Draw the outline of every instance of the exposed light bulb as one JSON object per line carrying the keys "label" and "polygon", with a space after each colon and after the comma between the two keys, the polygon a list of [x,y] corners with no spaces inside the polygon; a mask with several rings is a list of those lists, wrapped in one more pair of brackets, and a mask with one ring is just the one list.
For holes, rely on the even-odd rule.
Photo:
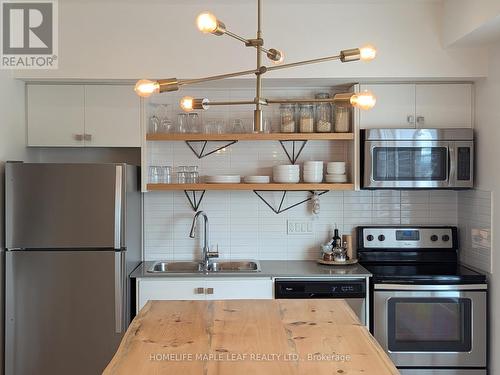
{"label": "exposed light bulb", "polygon": [[279,50],[273,49],[270,50],[271,54],[272,55],[268,54],[268,56],[273,63],[277,65],[281,64],[284,62],[285,56],[283,52]]}
{"label": "exposed light bulb", "polygon": [[196,22],[199,30],[204,33],[213,33],[217,30],[218,26],[218,22],[216,16],[211,13],[207,12],[203,12],[197,16]]}
{"label": "exposed light bulb", "polygon": [[374,95],[369,91],[366,90],[360,93],[356,94],[355,94],[351,97],[350,102],[353,106],[364,110],[368,110],[374,107],[376,103],[376,99]]}
{"label": "exposed light bulb", "polygon": [[187,112],[191,112],[193,109],[193,101],[194,101],[193,97],[188,96],[184,96],[180,101],[180,106],[183,111]]}
{"label": "exposed light bulb", "polygon": [[377,52],[376,48],[371,45],[367,45],[360,48],[360,59],[364,61],[368,61],[373,60],[376,56]]}
{"label": "exposed light bulb", "polygon": [[137,94],[138,95],[142,97],[148,97],[155,93],[159,93],[160,86],[158,82],[145,79],[141,80],[139,80],[136,84],[134,88],[134,90]]}

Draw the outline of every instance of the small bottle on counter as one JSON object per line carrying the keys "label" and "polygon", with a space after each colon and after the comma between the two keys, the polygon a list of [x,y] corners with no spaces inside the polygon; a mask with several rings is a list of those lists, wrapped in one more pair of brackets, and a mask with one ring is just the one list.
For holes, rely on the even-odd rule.
{"label": "small bottle on counter", "polygon": [[350,235],[342,235],[342,241],[345,245],[344,246],[346,247],[348,259],[352,260],[356,259],[357,255],[354,251],[354,250],[352,242],[352,236]]}
{"label": "small bottle on counter", "polygon": [[339,232],[338,228],[335,228],[334,231],[334,236],[333,236],[331,244],[332,244],[333,248],[337,248],[341,247],[342,244],[342,240],[339,234]]}

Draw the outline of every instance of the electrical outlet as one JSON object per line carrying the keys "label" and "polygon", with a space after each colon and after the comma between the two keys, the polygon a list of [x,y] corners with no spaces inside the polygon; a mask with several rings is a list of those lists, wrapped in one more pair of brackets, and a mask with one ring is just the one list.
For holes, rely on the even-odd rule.
{"label": "electrical outlet", "polygon": [[288,220],[287,223],[287,234],[290,235],[311,235],[313,232],[313,224],[311,220]]}

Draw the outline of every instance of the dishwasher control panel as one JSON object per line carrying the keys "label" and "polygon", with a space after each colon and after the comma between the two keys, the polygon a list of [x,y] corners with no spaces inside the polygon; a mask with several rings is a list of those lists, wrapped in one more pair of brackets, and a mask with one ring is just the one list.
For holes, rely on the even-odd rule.
{"label": "dishwasher control panel", "polygon": [[319,298],[365,298],[366,292],[366,284],[364,279],[362,280],[336,281],[334,280],[276,280],[275,285],[275,298],[296,299]]}

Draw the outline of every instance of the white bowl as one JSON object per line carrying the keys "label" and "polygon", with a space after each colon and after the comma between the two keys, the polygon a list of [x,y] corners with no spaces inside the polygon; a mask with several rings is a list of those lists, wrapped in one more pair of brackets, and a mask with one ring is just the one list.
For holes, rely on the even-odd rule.
{"label": "white bowl", "polygon": [[304,168],[303,171],[305,173],[309,172],[312,173],[323,173],[323,169],[321,168]]}
{"label": "white bowl", "polygon": [[347,181],[347,175],[345,174],[327,174],[325,177],[326,182],[333,183],[346,183]]}
{"label": "white bowl", "polygon": [[345,174],[346,169],[345,162],[332,162],[327,164],[327,173],[330,174]]}
{"label": "white bowl", "polygon": [[285,172],[283,171],[273,171],[273,175],[290,176],[296,176],[300,175],[300,172],[298,171]]}
{"label": "white bowl", "polygon": [[268,176],[245,176],[244,178],[244,182],[246,183],[250,183],[261,184],[259,183],[265,184],[270,182],[270,177]]}
{"label": "white bowl", "polygon": [[277,183],[297,183],[301,180],[300,179],[298,176],[293,178],[289,177],[281,177],[273,176],[273,181]]}
{"label": "white bowl", "polygon": [[323,180],[323,175],[319,176],[315,176],[313,177],[304,175],[304,182],[309,183],[321,183]]}
{"label": "white bowl", "polygon": [[305,161],[304,163],[304,167],[320,167],[322,168],[324,163],[323,161]]}
{"label": "white bowl", "polygon": [[273,167],[273,170],[299,170],[300,168],[300,166],[295,164],[292,164],[288,165],[277,165]]}
{"label": "white bowl", "polygon": [[346,170],[344,169],[333,170],[329,169],[331,170],[327,170],[327,174],[336,175],[342,175],[346,173]]}
{"label": "white bowl", "polygon": [[306,175],[323,175],[323,171],[304,171],[303,174]]}

